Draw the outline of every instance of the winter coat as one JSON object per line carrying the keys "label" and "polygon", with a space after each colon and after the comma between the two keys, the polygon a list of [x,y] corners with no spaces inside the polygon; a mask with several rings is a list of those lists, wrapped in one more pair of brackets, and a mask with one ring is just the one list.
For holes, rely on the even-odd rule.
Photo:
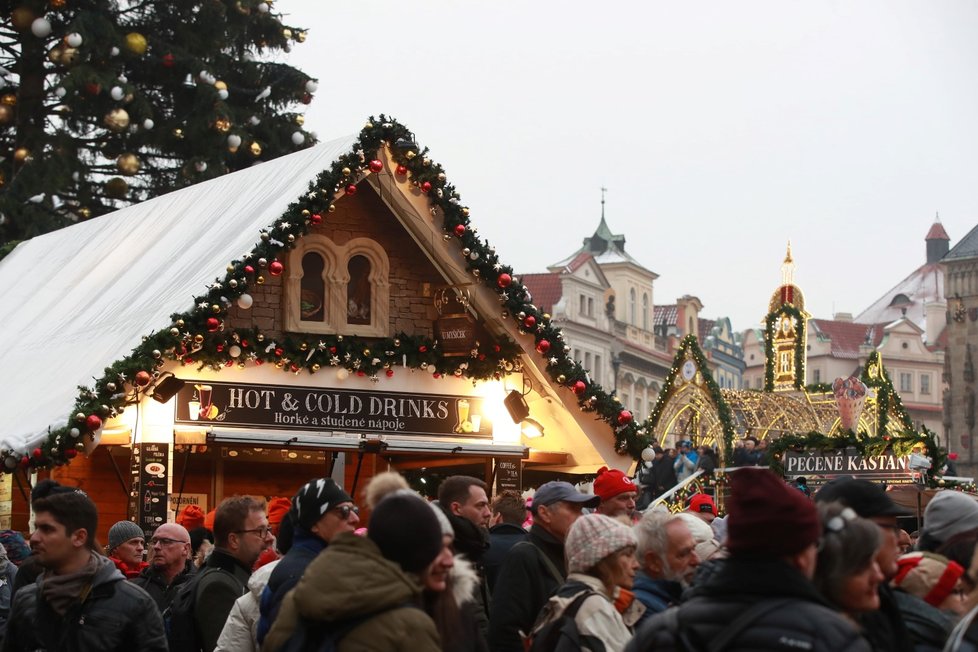
{"label": "winter coat", "polygon": [[15,580],[17,572],[17,566],[8,559],[6,553],[0,545],[0,642],[5,634],[12,601],[12,586]]}
{"label": "winter coat", "polygon": [[261,596],[274,569],[282,560],[277,560],[262,566],[252,574],[247,583],[248,592],[236,600],[217,642],[215,652],[258,652],[257,631],[259,616],[259,603]]}
{"label": "winter coat", "polygon": [[515,544],[528,539],[529,535],[527,531],[520,526],[507,523],[500,523],[489,529],[489,548],[484,557],[484,565],[487,583],[490,593],[494,590],[496,578],[509,551]]}
{"label": "winter coat", "polygon": [[806,650],[810,652],[868,652],[870,647],[851,622],[830,607],[820,596],[811,582],[796,569],[779,559],[746,559],[733,557],[717,561],[700,574],[698,582],[688,591],[683,603],[651,618],[641,626],[626,651],[631,652],[668,652],[684,649],[677,632],[669,623],[678,617],[678,624],[696,648],[703,648],[736,622],[739,617],[757,604],[763,602],[772,606],[771,610],[756,618],[741,630],[725,648],[725,652],[788,651]]}
{"label": "winter coat", "polygon": [[222,571],[209,573],[201,578],[197,585],[194,607],[196,624],[204,652],[213,652],[222,631],[236,600],[246,593],[248,581],[251,575],[250,568],[246,568],[225,549],[215,548],[200,571],[203,572],[211,568],[216,568]]}
{"label": "winter coat", "polygon": [[472,563],[480,579],[479,583],[475,588],[475,599],[479,609],[475,613],[484,636],[488,635],[491,599],[485,575],[484,559],[490,546],[489,534],[488,530],[475,524],[467,518],[453,514],[443,506],[439,505],[451,524],[454,532],[454,540],[453,547],[456,553],[463,555]]}
{"label": "winter coat", "polygon": [[259,605],[260,616],[257,628],[257,641],[262,643],[277,615],[281,602],[286,594],[296,586],[309,564],[326,548],[327,544],[323,539],[307,531],[300,526],[296,526],[292,545],[268,578],[267,585],[260,596]]}
{"label": "winter coat", "polygon": [[[488,652],[488,644],[479,624],[478,613],[481,607],[475,597],[480,578],[473,565],[462,556],[457,556],[454,561],[454,565],[450,572],[449,584],[452,598],[458,611],[457,627],[451,627],[459,633],[455,641],[442,640],[442,652]],[[429,613],[438,626],[438,615],[429,609]],[[431,599],[432,595],[426,590],[426,598]],[[426,605],[431,603],[426,599]]]}
{"label": "winter coat", "polygon": [[676,473],[677,481],[681,482],[693,474],[696,468],[698,460],[698,454],[693,451],[686,453],[679,453],[673,463],[673,467]]}
{"label": "winter coat", "polygon": [[131,581],[145,590],[155,601],[161,613],[168,607],[182,584],[192,578],[197,571],[191,559],[187,559],[184,570],[179,574],[168,584],[163,574],[150,565],[136,578]]}
{"label": "winter coat", "polygon": [[125,579],[109,559],[99,556],[100,565],[94,577],[86,599],[73,604],[63,617],[52,610],[43,597],[44,576],[39,577],[33,585],[25,587],[16,594],[3,647],[4,652],[38,651],[63,652],[167,652],[167,646],[161,615],[151,597],[143,590]]}
{"label": "winter coat", "polygon": [[915,652],[941,652],[953,628],[955,623],[951,615],[931,605],[918,597],[900,590],[893,590],[893,597],[912,640]]}
{"label": "winter coat", "polygon": [[666,580],[657,580],[640,571],[636,574],[632,590],[637,600],[641,602],[646,608],[639,621],[639,625],[656,614],[665,611],[668,607],[679,603],[682,593],[682,587],[678,582]]}
{"label": "winter coat", "polygon": [[[563,544],[536,522],[531,528],[528,543],[514,545],[501,567],[492,596],[492,615],[488,637],[490,649],[494,652],[523,652],[520,631],[529,634],[541,609],[566,578],[566,566]],[[542,557],[547,557],[557,574],[556,578]]]}
{"label": "winter coat", "polygon": [[410,605],[420,605],[421,587],[416,578],[409,576],[395,563],[384,558],[375,544],[368,538],[349,533],[342,533],[333,540],[328,548],[311,563],[297,585],[283,600],[278,615],[262,646],[262,652],[278,652],[292,635],[300,617],[312,622],[341,623],[368,617],[351,628],[338,644],[338,652],[441,652],[440,641],[433,621],[423,610]]}
{"label": "winter coat", "polygon": [[[573,586],[579,586],[583,590],[591,589],[594,594],[584,599],[575,615],[574,621],[582,640],[582,649],[591,652],[621,652],[632,637],[632,628],[645,610],[642,604],[634,601],[624,616],[615,607],[613,597],[609,596],[606,588],[600,579],[586,574],[572,573],[567,576],[565,588],[569,589]],[[560,616],[581,591],[572,592],[561,589],[559,595],[552,596],[547,602],[534,625],[534,629]]]}
{"label": "winter coat", "polygon": [[914,643],[896,602],[895,591],[886,584],[880,584],[879,589],[880,608],[875,611],[859,615],[858,621],[863,629],[863,634],[875,652],[914,652]]}

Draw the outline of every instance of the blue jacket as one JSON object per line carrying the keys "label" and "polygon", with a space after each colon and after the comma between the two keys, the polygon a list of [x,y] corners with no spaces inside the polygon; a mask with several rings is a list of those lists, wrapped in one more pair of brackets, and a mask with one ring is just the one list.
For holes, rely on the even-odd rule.
{"label": "blue jacket", "polygon": [[294,588],[311,562],[327,547],[327,542],[296,525],[292,546],[273,571],[260,599],[260,616],[256,632],[256,636],[259,643],[263,642],[275,619],[282,601],[286,594]]}
{"label": "blue jacket", "polygon": [[530,534],[520,526],[506,523],[500,523],[489,529],[489,548],[483,559],[488,587],[491,593],[495,585],[496,578],[510,548],[517,543],[528,540]]}
{"label": "blue jacket", "polygon": [[640,570],[635,577],[632,591],[636,597],[646,608],[636,627],[650,617],[665,610],[670,606],[678,604],[682,593],[682,587],[678,582],[666,580],[657,580],[653,579]]}

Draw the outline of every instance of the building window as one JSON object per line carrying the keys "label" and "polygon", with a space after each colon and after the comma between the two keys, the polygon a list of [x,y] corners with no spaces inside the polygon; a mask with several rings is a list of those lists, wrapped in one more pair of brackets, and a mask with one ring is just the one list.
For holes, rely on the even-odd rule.
{"label": "building window", "polygon": [[585,295],[579,295],[579,315],[584,316],[587,314],[586,309],[586,299]]}
{"label": "building window", "polygon": [[900,392],[913,393],[913,374],[910,372],[900,372]]}
{"label": "building window", "polygon": [[625,393],[623,393],[621,397],[621,402],[623,406],[626,406],[629,402],[629,394]]}
{"label": "building window", "polygon": [[640,413],[643,401],[640,397],[636,397],[634,403],[634,407],[635,413],[633,416],[638,420],[638,414]]}
{"label": "building window", "polygon": [[584,352],[584,362],[583,366],[590,374],[591,368],[591,352]]}
{"label": "building window", "polygon": [[389,331],[389,263],[386,252],[379,244],[368,238],[354,238],[341,247],[323,235],[311,234],[300,239],[293,251],[289,253],[284,291],[285,330],[297,332],[385,337]]}
{"label": "building window", "polygon": [[762,389],[763,387],[763,378],[759,377],[758,377],[756,378],[755,379],[755,389]]}
{"label": "building window", "polygon": [[930,387],[930,383],[931,379],[930,374],[921,374],[919,379],[920,389],[921,394],[929,395],[931,392]]}
{"label": "building window", "polygon": [[602,369],[602,363],[600,355],[595,355],[594,360],[594,368],[592,376],[594,381],[597,383],[601,383]]}
{"label": "building window", "polygon": [[593,298],[589,297],[587,300],[587,313],[588,317],[594,317],[594,307]]}
{"label": "building window", "polygon": [[630,303],[630,319],[629,321],[632,326],[637,326],[636,311],[636,292],[633,287],[630,291],[629,299]]}
{"label": "building window", "polygon": [[648,414],[651,415],[654,409],[655,403],[654,401],[649,401],[647,405],[648,405]]}
{"label": "building window", "polygon": [[647,331],[649,330],[649,298],[647,293],[643,293],[642,300],[642,328]]}
{"label": "building window", "polygon": [[821,381],[821,374],[820,369],[814,369],[813,372],[813,383],[817,384],[822,382]]}

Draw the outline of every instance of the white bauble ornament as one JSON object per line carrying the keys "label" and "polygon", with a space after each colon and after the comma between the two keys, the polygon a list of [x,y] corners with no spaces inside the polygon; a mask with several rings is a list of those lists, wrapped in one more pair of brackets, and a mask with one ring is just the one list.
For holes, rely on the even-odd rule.
{"label": "white bauble ornament", "polygon": [[150,130],[154,128],[155,124],[153,120],[148,118],[147,119],[143,121],[143,128],[147,130]]}
{"label": "white bauble ornament", "polygon": [[230,134],[227,138],[227,143],[229,147],[236,148],[240,146],[242,141],[241,137],[236,134]]}
{"label": "white bauble ornament", "polygon": [[305,136],[301,132],[297,131],[292,134],[291,139],[295,145],[299,145],[303,144],[305,140]]}
{"label": "white bauble ornament", "polygon": [[31,33],[38,38],[45,38],[49,36],[52,30],[50,22],[45,18],[41,17],[34,20],[31,25]]}
{"label": "white bauble ornament", "polygon": [[82,36],[76,32],[68,34],[65,40],[67,45],[73,48],[77,48],[81,46],[83,41]]}
{"label": "white bauble ornament", "polygon": [[238,297],[237,301],[237,305],[242,309],[246,310],[251,308],[253,304],[253,297],[248,294],[243,294]]}
{"label": "white bauble ornament", "polygon": [[124,96],[124,92],[122,88],[114,85],[110,91],[110,95],[112,99],[117,101],[121,100]]}
{"label": "white bauble ornament", "polygon": [[318,83],[313,80],[308,80],[305,85],[305,90],[309,93],[315,93],[318,89]]}

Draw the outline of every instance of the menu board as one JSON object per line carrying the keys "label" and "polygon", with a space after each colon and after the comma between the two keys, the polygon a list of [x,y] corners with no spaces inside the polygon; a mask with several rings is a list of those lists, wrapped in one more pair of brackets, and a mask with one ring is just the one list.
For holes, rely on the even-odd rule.
{"label": "menu board", "polygon": [[497,460],[496,465],[496,490],[497,494],[505,490],[513,490],[519,493],[522,493],[522,481],[521,477],[522,465],[522,461],[518,459],[514,460],[508,459],[506,460]]}
{"label": "menu board", "polygon": [[129,512],[137,515],[137,523],[143,530],[148,541],[157,527],[167,521],[167,512],[169,505],[167,492],[168,480],[168,471],[169,443],[144,443],[135,445],[133,453],[134,457],[133,470],[135,477],[133,496],[135,505]]}

